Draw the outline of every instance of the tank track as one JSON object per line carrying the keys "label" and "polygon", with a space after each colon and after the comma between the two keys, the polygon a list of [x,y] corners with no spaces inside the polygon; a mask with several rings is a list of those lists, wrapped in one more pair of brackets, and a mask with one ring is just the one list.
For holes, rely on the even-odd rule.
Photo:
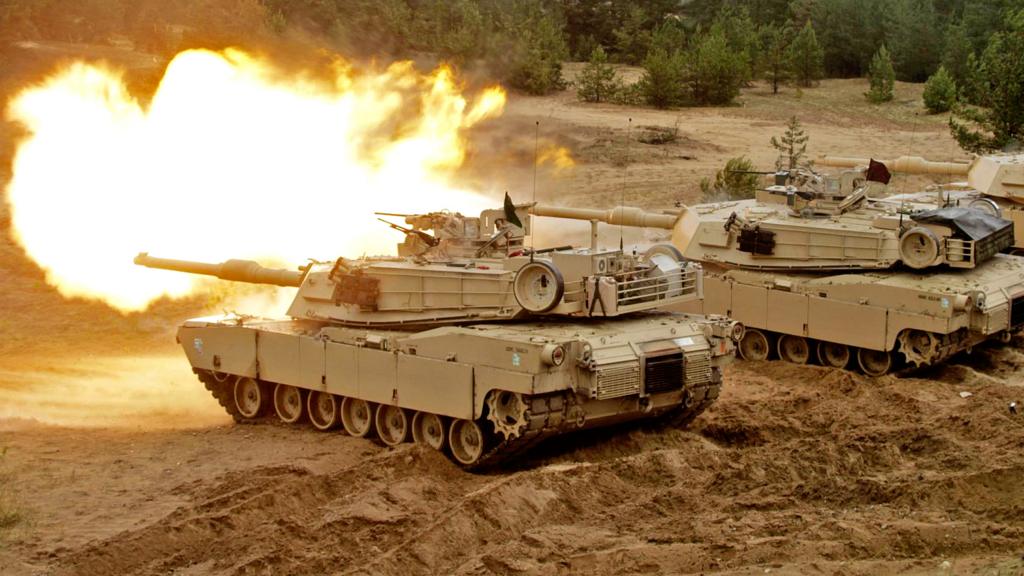
{"label": "tank track", "polygon": [[233,389],[227,380],[223,381],[218,381],[211,373],[196,370],[195,372],[205,387],[232,418],[238,423],[252,423],[258,420],[248,419],[243,417],[238,410],[233,397]]}
{"label": "tank track", "polygon": [[721,376],[719,372],[717,381],[710,384],[701,390],[695,391],[693,395],[694,401],[690,407],[681,406],[666,413],[661,419],[661,424],[666,427],[677,428],[685,428],[691,423],[716,401],[720,393],[721,387]]}
{"label": "tank track", "polygon": [[[528,451],[546,439],[557,435],[561,430],[557,427],[545,427],[545,423],[550,421],[554,411],[550,409],[546,412],[536,412],[537,398],[530,410],[530,424],[525,433],[514,439],[502,441],[493,446],[478,462],[471,466],[463,466],[464,470],[483,471],[500,465]],[[670,410],[659,418],[661,425],[674,428],[684,428],[690,424],[718,399],[721,387],[720,376],[717,381],[691,392],[695,400],[689,407],[681,406]]]}
{"label": "tank track", "polygon": [[528,451],[549,437],[557,435],[564,420],[563,416],[566,404],[563,395],[558,394],[550,396],[531,399],[530,407],[527,411],[528,425],[524,432],[515,438],[499,440],[492,435],[493,444],[479,460],[470,466],[462,465],[464,469],[472,471],[482,471],[496,467]]}
{"label": "tank track", "polygon": [[[582,414],[582,410],[576,407],[560,393],[531,399],[531,406],[527,412],[528,426],[519,436],[505,440],[492,433],[489,437],[489,448],[477,461],[470,465],[455,463],[467,471],[480,472],[491,470],[516,458],[529,451],[546,439],[571,430],[575,427],[572,420],[566,420],[567,415]],[[721,383],[713,383],[693,392],[694,401],[689,407],[679,406],[658,417],[663,426],[685,427],[707,409],[717,398]],[[229,381],[218,381],[211,373],[196,370],[196,374],[206,388],[224,409],[237,423],[250,424],[264,423],[277,420],[268,415],[255,418],[244,418],[235,405],[232,386]],[[581,417],[577,422],[582,425],[583,421]]]}
{"label": "tank track", "polygon": [[[924,369],[941,364],[957,354],[970,351],[974,347],[984,343],[1000,340],[1007,342],[1015,334],[1024,333],[1024,328],[1018,328],[985,335],[972,334],[964,327],[953,333],[944,334],[905,330],[897,337],[896,344],[890,351],[891,365],[884,374],[869,374],[858,364],[857,355],[858,347],[848,345],[850,357],[845,367],[830,366],[820,361],[813,346],[815,342],[837,344],[841,343],[805,339],[811,348],[810,358],[805,362],[797,362],[796,365],[814,365],[864,374],[870,377],[889,375],[896,377],[912,376]],[[752,332],[756,331],[768,338],[768,350],[766,358],[754,358],[754,361],[789,362],[780,356],[776,346],[779,338],[785,334],[765,329],[747,329]],[[920,348],[913,345],[912,338],[915,334],[932,338],[931,344]],[[737,356],[747,361],[751,358],[745,358],[741,349]]]}

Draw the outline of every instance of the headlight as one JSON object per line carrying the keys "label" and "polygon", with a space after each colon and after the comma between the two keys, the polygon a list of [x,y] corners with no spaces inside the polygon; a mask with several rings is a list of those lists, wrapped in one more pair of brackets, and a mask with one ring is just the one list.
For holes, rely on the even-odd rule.
{"label": "headlight", "polygon": [[565,350],[561,345],[553,344],[549,344],[544,346],[541,352],[541,358],[544,363],[554,366],[559,366],[565,361]]}
{"label": "headlight", "polygon": [[738,342],[742,339],[745,333],[745,327],[742,323],[738,322],[732,322],[730,329],[730,336],[733,341]]}

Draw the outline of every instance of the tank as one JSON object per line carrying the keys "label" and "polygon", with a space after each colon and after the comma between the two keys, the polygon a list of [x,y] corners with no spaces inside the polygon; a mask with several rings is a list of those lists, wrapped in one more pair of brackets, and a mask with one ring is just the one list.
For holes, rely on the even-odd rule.
{"label": "tank", "polygon": [[888,197],[890,201],[908,201],[939,206],[965,206],[981,210],[1011,220],[1014,226],[1014,252],[1024,251],[1024,155],[1007,155],[979,155],[968,161],[936,162],[913,156],[905,156],[890,160],[874,160],[854,157],[822,156],[816,161],[819,165],[845,168],[849,171],[864,171],[871,162],[882,163],[891,173],[945,175],[951,177],[966,177],[965,181],[935,187],[931,190]]}
{"label": "tank", "polygon": [[728,318],[665,312],[663,308],[702,298],[703,268],[683,260],[671,246],[657,246],[641,255],[615,250],[563,247],[536,249],[523,245],[530,218],[517,206],[470,217],[448,212],[388,216],[404,218],[406,225],[387,223],[405,235],[397,250],[402,256],[311,262],[294,270],[266,268],[253,261],[233,260],[217,264],[164,259],[139,254],[136,264],[236,281],[296,287],[295,299],[282,318],[266,318],[237,314],[187,320],[177,331],[177,340],[198,377],[236,422],[281,421],[288,424],[308,422],[318,430],[342,429],[353,436],[377,438],[390,447],[411,440],[441,451],[464,469],[479,470],[517,456],[544,439],[562,433],[640,419],[659,419],[682,426],[700,414],[720,393],[722,367],[732,359],[744,327]]}
{"label": "tank", "polygon": [[1024,259],[1000,253],[1012,240],[1010,222],[971,208],[931,209],[906,203],[878,204],[867,197],[866,186],[854,186],[837,194],[794,187],[787,181],[757,192],[757,199],[699,205],[666,212],[648,212],[627,206],[605,211],[534,205],[533,214],[672,230],[672,243],[683,255],[703,263],[705,298],[675,305],[676,310],[702,314],[722,314],[744,324],[746,330],[738,348],[741,357],[752,360],[781,359],[800,364],[814,362],[837,368],[855,368],[875,377],[908,366],[932,365],[988,339],[1007,339],[1024,325]]}
{"label": "tank", "polygon": [[[959,208],[874,202],[869,199],[869,180],[848,192],[843,189],[841,179],[832,180],[803,178],[801,188],[788,181],[793,175],[785,173],[786,182],[757,191],[755,199],[708,204],[671,213],[653,213],[622,207],[607,211],[537,205],[535,214],[672,230],[672,243],[688,259],[707,264],[748,269],[789,271],[810,270],[884,270],[900,265],[919,270],[937,267],[972,268],[1013,245],[1013,222],[985,212]],[[848,185],[856,185],[856,180],[850,178]],[[812,188],[805,183],[821,184]]]}

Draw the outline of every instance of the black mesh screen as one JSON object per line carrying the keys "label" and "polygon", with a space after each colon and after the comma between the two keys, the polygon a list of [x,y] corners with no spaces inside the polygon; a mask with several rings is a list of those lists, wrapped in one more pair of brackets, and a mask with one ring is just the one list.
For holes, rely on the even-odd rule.
{"label": "black mesh screen", "polygon": [[684,384],[683,353],[677,353],[647,358],[645,366],[645,389],[648,394],[681,389]]}
{"label": "black mesh screen", "polygon": [[1011,327],[1017,327],[1024,323],[1024,296],[1019,296],[1011,301],[1010,320]]}

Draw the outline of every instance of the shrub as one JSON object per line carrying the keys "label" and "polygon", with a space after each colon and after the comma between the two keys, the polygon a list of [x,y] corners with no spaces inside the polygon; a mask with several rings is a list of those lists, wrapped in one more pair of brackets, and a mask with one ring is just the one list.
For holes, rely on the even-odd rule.
{"label": "shrub", "polygon": [[924,103],[929,112],[934,114],[946,112],[952,109],[956,102],[957,98],[957,88],[953,79],[944,66],[940,66],[937,72],[930,77],[927,81],[923,93],[923,97]]}
{"label": "shrub", "polygon": [[754,197],[758,185],[759,175],[753,172],[754,167],[752,161],[744,156],[729,159],[723,169],[718,171],[713,182],[707,177],[703,178],[700,184],[705,202],[719,201],[733,199],[748,199]]}

